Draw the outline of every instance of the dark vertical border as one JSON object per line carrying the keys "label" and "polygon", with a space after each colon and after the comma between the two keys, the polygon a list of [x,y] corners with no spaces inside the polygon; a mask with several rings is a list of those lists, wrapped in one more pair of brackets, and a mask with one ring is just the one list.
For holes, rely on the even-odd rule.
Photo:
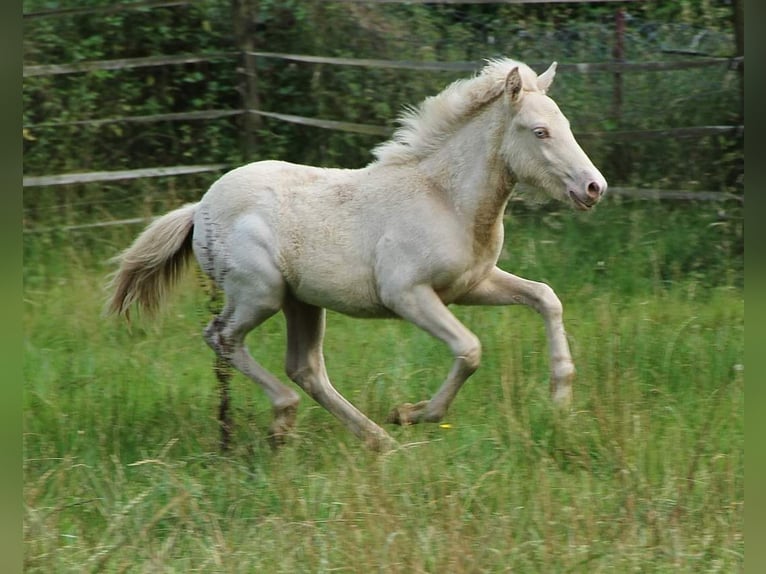
{"label": "dark vertical border", "polygon": [[[750,66],[745,87],[745,111],[751,122],[745,147],[746,155],[749,159],[747,208],[745,216],[745,241],[746,345],[745,349],[747,405],[745,415],[746,443],[745,514],[745,533],[747,553],[745,561],[747,572],[761,572],[766,566],[766,546],[760,542],[766,537],[766,492],[763,487],[766,477],[766,461],[764,457],[763,437],[766,433],[766,388],[763,384],[763,377],[766,370],[764,352],[766,305],[766,235],[763,224],[766,184],[766,166],[763,160],[766,148],[760,136],[764,123],[763,103],[766,96],[766,78],[760,70],[761,66]],[[760,0],[746,0],[747,18],[743,15],[745,36],[749,41],[743,42],[746,55],[756,63],[762,61],[762,23],[766,17],[766,3]]]}
{"label": "dark vertical border", "polygon": [[0,133],[0,249],[2,268],[0,275],[0,322],[2,326],[0,344],[0,478],[0,571],[9,573],[22,571],[23,552],[22,443],[22,396],[23,392],[22,355],[22,292],[21,203],[22,156],[21,139],[22,107],[20,86],[22,75],[22,2],[3,2],[0,9],[2,38],[0,42],[2,78],[0,97],[2,104],[3,128]]}

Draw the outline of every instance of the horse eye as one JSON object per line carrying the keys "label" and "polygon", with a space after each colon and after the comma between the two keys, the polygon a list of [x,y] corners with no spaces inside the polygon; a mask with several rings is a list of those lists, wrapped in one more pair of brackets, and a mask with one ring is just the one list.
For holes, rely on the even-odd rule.
{"label": "horse eye", "polygon": [[549,137],[549,133],[547,129],[545,128],[537,128],[533,130],[533,132],[537,138],[544,139],[548,137]]}

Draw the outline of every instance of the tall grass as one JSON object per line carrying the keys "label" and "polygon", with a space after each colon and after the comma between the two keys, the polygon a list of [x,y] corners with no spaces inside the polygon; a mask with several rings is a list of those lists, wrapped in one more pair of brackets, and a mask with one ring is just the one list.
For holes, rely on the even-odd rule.
{"label": "tall grass", "polygon": [[[218,452],[217,401],[211,355],[199,334],[208,317],[208,298],[195,272],[187,276],[157,322],[126,325],[99,317],[105,258],[130,241],[126,231],[25,238],[25,394],[24,439],[25,565],[28,572],[734,572],[743,570],[744,436],[744,310],[738,230],[713,212],[608,203],[590,217],[544,210],[511,215],[503,266],[525,276],[550,282],[564,302],[566,322],[578,371],[572,412],[558,413],[547,398],[547,358],[542,320],[525,308],[455,308],[455,312],[484,342],[483,364],[457,397],[445,424],[389,429],[404,448],[385,456],[371,454],[329,414],[304,398],[295,435],[278,453],[269,449],[264,436],[272,413],[264,395],[239,374],[232,381],[235,432],[230,453]],[[444,347],[410,325],[394,321],[360,321],[330,313],[326,343],[327,366],[338,389],[377,421],[395,404],[429,397],[444,377],[451,361]],[[264,366],[281,375],[284,352],[283,320],[278,316],[249,336],[250,347]]]}

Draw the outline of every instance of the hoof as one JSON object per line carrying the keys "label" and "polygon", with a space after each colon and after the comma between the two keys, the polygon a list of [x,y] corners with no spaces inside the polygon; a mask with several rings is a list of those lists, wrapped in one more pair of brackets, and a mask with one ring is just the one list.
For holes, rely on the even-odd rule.
{"label": "hoof", "polygon": [[291,433],[292,427],[291,429],[275,428],[275,425],[272,423],[269,428],[267,438],[268,443],[272,450],[277,450],[286,444]]}
{"label": "hoof", "polygon": [[291,406],[274,409],[274,419],[269,427],[267,438],[272,449],[276,449],[284,445],[295,426],[297,413],[297,404]]}
{"label": "hoof", "polygon": [[564,409],[568,409],[571,405],[573,396],[572,383],[573,376],[568,376],[561,380],[551,379],[550,388],[551,398],[555,406]]}
{"label": "hoof", "polygon": [[384,454],[396,450],[400,445],[391,437],[387,434],[371,434],[364,438],[364,442],[365,446],[372,451]]}
{"label": "hoof", "polygon": [[422,401],[415,404],[407,403],[400,405],[391,410],[385,420],[386,423],[397,424],[403,426],[420,423],[424,421],[424,416],[428,401]]}

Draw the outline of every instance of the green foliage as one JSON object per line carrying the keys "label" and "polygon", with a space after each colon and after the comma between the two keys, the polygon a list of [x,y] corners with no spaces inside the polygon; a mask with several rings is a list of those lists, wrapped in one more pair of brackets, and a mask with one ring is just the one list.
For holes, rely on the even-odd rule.
{"label": "green foliage", "polygon": [[[606,291],[632,295],[682,285],[694,292],[720,286],[742,286],[744,279],[744,224],[741,209],[699,204],[678,206],[613,200],[601,205],[595,217],[590,214],[573,214],[551,203],[542,213],[526,210],[512,205],[506,240],[506,249],[511,267],[523,276],[534,275],[554,285],[570,285],[569,277],[571,261],[577,261],[578,288],[586,295],[595,292]],[[537,238],[536,242],[529,242],[530,230]]]}
{"label": "green foliage", "polygon": [[[25,173],[34,174],[211,162],[239,163],[265,157],[332,166],[358,167],[371,160],[369,150],[380,138],[305,127],[263,118],[257,134],[258,148],[242,154],[242,121],[235,119],[156,123],[54,126],[50,123],[210,109],[239,109],[242,105],[241,59],[234,56],[206,63],[26,78],[24,83]],[[554,59],[564,63],[610,61],[614,42],[614,5],[414,5],[400,4],[262,1],[248,29],[255,50],[420,61],[475,61],[496,56],[512,56],[541,68]],[[46,64],[173,54],[234,52],[238,49],[230,4],[209,0],[178,7],[33,19],[25,23],[25,65]],[[622,75],[622,103],[617,109],[614,94],[616,78],[608,73],[561,73],[553,92],[578,133],[740,123],[741,108],[737,73],[724,67],[665,72],[633,72]],[[399,110],[437,92],[460,74],[294,63],[260,57],[257,65],[259,101],[264,109],[298,115],[390,126]],[[720,136],[677,140],[670,137],[646,141],[615,141],[608,137],[584,143],[613,185],[742,191],[742,139]],[[682,2],[648,2],[626,5],[625,60],[639,62],[679,58],[666,50],[693,50],[711,56],[730,56],[734,50],[730,4],[706,0],[686,0]],[[45,3],[25,0],[26,12],[46,7]]]}
{"label": "green foliage", "polygon": [[[239,162],[238,140],[239,132],[235,120],[188,122],[70,124],[81,120],[114,118],[213,109],[235,109],[240,106],[235,62],[231,57],[203,63],[30,77],[24,80],[24,173],[33,174],[123,169],[153,166],[229,161]],[[125,11],[110,15],[96,13],[54,18],[37,18],[25,23],[25,65],[68,64],[83,61],[121,59],[163,55],[231,52],[234,48],[227,29],[229,14],[220,13],[220,3],[196,2],[185,7]],[[37,6],[25,3],[25,12]]]}

